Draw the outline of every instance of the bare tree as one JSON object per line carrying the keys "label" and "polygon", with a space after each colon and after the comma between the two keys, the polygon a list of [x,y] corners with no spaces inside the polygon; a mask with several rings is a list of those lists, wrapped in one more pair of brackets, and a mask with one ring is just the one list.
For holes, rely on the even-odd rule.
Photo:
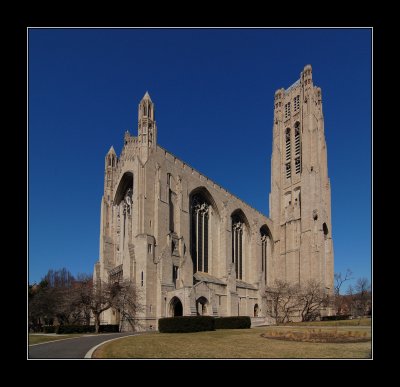
{"label": "bare tree", "polygon": [[75,280],[72,274],[65,267],[57,270],[54,270],[50,269],[44,277],[43,280],[45,280],[51,288],[66,288],[71,286]]}
{"label": "bare tree", "polygon": [[90,325],[90,321],[92,314],[91,310],[89,306],[81,302],[81,287],[88,287],[92,286],[92,275],[84,273],[78,273],[76,277],[76,282],[74,286],[76,307],[75,310],[75,316],[76,322],[81,323],[85,325]]}
{"label": "bare tree", "polygon": [[116,292],[115,296],[112,301],[112,307],[118,311],[120,315],[120,326],[119,330],[123,331],[125,327],[125,323],[128,323],[131,329],[133,330],[138,326],[138,321],[136,317],[138,313],[143,311],[144,308],[140,301],[140,296],[136,286],[134,286],[133,282],[127,280],[123,280],[116,283],[114,285]]}
{"label": "bare tree", "polygon": [[290,322],[292,318],[296,313],[299,309],[299,300],[298,296],[299,292],[299,287],[296,285],[292,285],[285,281],[277,280],[273,286],[266,288],[267,299],[269,300],[271,305],[270,312],[271,317],[275,318],[277,323],[281,323]]}
{"label": "bare tree", "polygon": [[72,323],[71,318],[73,313],[75,309],[75,295],[73,289],[70,287],[63,287],[54,287],[50,288],[51,297],[54,301],[54,315],[57,319],[58,324],[63,325]]}
{"label": "bare tree", "polygon": [[345,282],[350,280],[353,279],[352,276],[352,271],[348,268],[345,273],[344,276],[341,272],[337,273],[334,274],[335,284],[334,291],[335,289],[335,295],[339,295],[342,286]]}
{"label": "bare tree", "polygon": [[276,280],[273,286],[268,286],[265,290],[270,307],[269,314],[274,318],[277,323],[279,323],[281,319],[281,305],[284,299],[286,291],[288,285],[285,281]]}
{"label": "bare tree", "polygon": [[347,269],[344,275],[340,272],[334,274],[335,284],[334,290],[335,292],[335,298],[334,298],[336,313],[340,315],[344,313],[345,313],[348,308],[348,297],[340,293],[343,285],[344,285],[344,283],[353,279],[352,274],[353,274],[351,270]]}
{"label": "bare tree", "polygon": [[95,333],[99,332],[101,313],[111,308],[113,308],[119,311],[121,317],[120,330],[123,323],[127,321],[133,328],[137,322],[135,318],[137,313],[143,309],[139,301],[138,292],[131,281],[109,282],[99,281],[95,284],[93,284],[90,278],[85,281],[81,281],[78,288],[79,296],[79,303],[81,308],[85,310],[90,310],[95,320]]}
{"label": "bare tree", "polygon": [[299,304],[301,307],[301,315],[302,321],[315,321],[320,315],[320,310],[325,307],[329,305],[330,301],[330,297],[325,293],[321,283],[314,280],[310,280],[306,285],[301,288],[299,296]]}
{"label": "bare tree", "polygon": [[42,280],[39,285],[33,285],[29,287],[28,310],[30,325],[34,331],[40,331],[42,324],[52,324],[55,316],[56,303],[55,302],[54,294],[46,281]]}
{"label": "bare tree", "polygon": [[29,314],[32,325],[40,327],[42,323],[52,325],[56,318],[59,324],[70,323],[70,318],[74,308],[72,304],[73,293],[72,288],[74,281],[74,276],[65,268],[55,270],[49,270],[43,278],[39,285],[31,286],[29,290]]}
{"label": "bare tree", "polygon": [[357,295],[354,286],[350,284],[348,287],[347,292],[349,304],[349,309],[350,313],[354,316],[357,316],[358,314],[357,299]]}
{"label": "bare tree", "polygon": [[371,286],[368,279],[364,277],[362,278],[358,278],[356,282],[355,289],[357,293],[364,295],[369,293],[371,289]]}
{"label": "bare tree", "polygon": [[320,316],[320,310],[326,307],[330,304],[331,300],[329,296],[325,291],[321,284],[311,279],[309,282],[302,286],[295,284],[291,284],[284,281],[275,281],[274,285],[266,288],[266,294],[270,307],[269,314],[275,319],[277,323],[283,323],[290,322],[294,319],[301,318],[302,321],[312,321]]}
{"label": "bare tree", "polygon": [[39,285],[33,285],[28,287],[29,303],[29,311],[30,327],[36,330],[41,328],[42,323],[51,324],[57,319],[58,324],[84,324],[89,325],[91,317],[94,316],[96,333],[99,332],[101,314],[112,307],[119,312],[121,321],[120,330],[126,321],[133,329],[137,322],[136,314],[144,309],[139,301],[138,289],[130,281],[108,282],[99,281],[94,285],[90,274],[78,274],[76,280],[66,268],[58,270],[49,270]]}
{"label": "bare tree", "polygon": [[362,278],[358,278],[358,279],[355,286],[356,296],[356,301],[357,307],[360,312],[360,314],[365,315],[367,314],[371,301],[371,286],[368,279],[364,277]]}
{"label": "bare tree", "polygon": [[114,296],[113,286],[107,282],[100,281],[94,285],[91,280],[80,282],[77,291],[79,295],[79,304],[81,308],[85,308],[90,310],[93,315],[95,322],[95,332],[98,333],[100,325],[100,317],[101,313],[111,308],[112,304],[112,300]]}
{"label": "bare tree", "polygon": [[347,293],[350,300],[350,306],[352,314],[356,316],[362,316],[366,314],[371,305],[371,287],[368,278],[359,278],[356,282],[355,286],[350,285],[348,288]]}

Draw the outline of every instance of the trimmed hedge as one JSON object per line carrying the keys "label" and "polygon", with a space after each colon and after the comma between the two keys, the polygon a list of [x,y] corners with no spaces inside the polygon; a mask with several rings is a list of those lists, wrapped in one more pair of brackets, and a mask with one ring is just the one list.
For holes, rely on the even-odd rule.
{"label": "trimmed hedge", "polygon": [[41,328],[43,329],[43,333],[55,333],[56,330],[56,326],[49,326],[45,325]]}
{"label": "trimmed hedge", "polygon": [[323,316],[321,317],[321,321],[328,321],[345,320],[349,320],[351,315],[337,315],[333,316]]}
{"label": "trimmed hedge", "polygon": [[161,318],[158,322],[158,328],[159,332],[164,333],[179,333],[192,332],[207,331],[211,331],[215,330],[215,319],[210,316],[178,316],[180,317]]}
{"label": "trimmed hedge", "polygon": [[[95,326],[93,325],[60,325],[55,330],[57,334],[83,333],[94,333],[95,331]],[[106,332],[119,332],[119,325],[117,324],[115,325],[109,324],[107,325],[100,325],[99,329],[99,333]]]}
{"label": "trimmed hedge", "polygon": [[231,317],[220,317],[215,319],[215,328],[218,329],[249,329],[251,326],[251,320],[249,316],[233,316]]}
{"label": "trimmed hedge", "polygon": [[99,330],[99,332],[106,333],[118,333],[119,331],[119,325],[117,324],[108,324],[106,325],[100,325]]}
{"label": "trimmed hedge", "polygon": [[81,333],[94,333],[95,329],[94,325],[59,325],[56,330],[57,335],[58,334],[62,334]]}

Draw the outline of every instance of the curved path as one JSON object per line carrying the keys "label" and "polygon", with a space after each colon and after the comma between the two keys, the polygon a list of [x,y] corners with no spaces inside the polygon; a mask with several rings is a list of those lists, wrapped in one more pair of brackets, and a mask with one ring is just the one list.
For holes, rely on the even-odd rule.
{"label": "curved path", "polygon": [[29,346],[29,359],[56,359],[60,358],[79,359],[83,359],[88,351],[93,347],[106,341],[115,338],[132,335],[134,332],[127,332],[123,333],[114,333],[84,336],[51,342],[33,345]]}

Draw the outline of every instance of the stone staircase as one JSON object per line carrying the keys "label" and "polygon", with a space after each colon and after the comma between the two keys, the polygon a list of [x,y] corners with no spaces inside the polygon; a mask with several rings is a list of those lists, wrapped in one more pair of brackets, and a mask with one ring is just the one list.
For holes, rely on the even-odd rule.
{"label": "stone staircase", "polygon": [[275,319],[271,318],[273,317],[266,316],[268,317],[251,317],[251,327],[274,325],[275,325]]}

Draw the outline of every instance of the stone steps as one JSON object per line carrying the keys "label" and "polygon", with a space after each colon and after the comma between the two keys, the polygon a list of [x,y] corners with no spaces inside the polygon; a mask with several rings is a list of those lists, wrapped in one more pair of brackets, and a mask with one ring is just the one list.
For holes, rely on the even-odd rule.
{"label": "stone steps", "polygon": [[264,317],[251,317],[251,327],[263,326],[270,325],[275,325],[275,320],[272,318],[268,316]]}

